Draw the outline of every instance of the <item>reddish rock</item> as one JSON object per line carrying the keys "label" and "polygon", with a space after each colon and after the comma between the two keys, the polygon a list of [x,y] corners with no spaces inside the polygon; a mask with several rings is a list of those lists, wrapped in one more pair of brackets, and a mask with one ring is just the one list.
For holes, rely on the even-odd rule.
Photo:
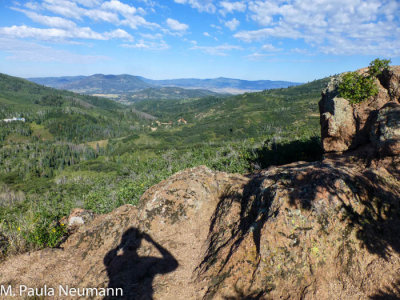
{"label": "reddish rock", "polygon": [[400,154],[400,104],[397,102],[388,102],[383,108],[379,110],[374,126],[371,133],[371,139],[377,149],[382,156],[390,155],[391,156]]}
{"label": "reddish rock", "polygon": [[47,249],[10,258],[0,265],[0,284],[57,287],[61,284],[77,288],[94,287],[99,289],[109,287],[123,287],[125,295],[122,299],[314,299],[366,299],[376,296],[399,295],[395,285],[400,278],[400,243],[398,237],[400,233],[400,198],[399,157],[372,161],[369,167],[351,157],[340,157],[313,163],[297,163],[268,169],[249,177],[212,171],[203,166],[182,171],[148,190],[143,196],[138,208],[126,204],[109,214],[97,216],[90,222],[79,227],[59,249]]}
{"label": "reddish rock", "polygon": [[[378,87],[378,95],[370,98],[358,104],[352,104],[346,99],[339,97],[338,87],[341,79],[341,75],[332,78],[326,89],[322,93],[322,100],[319,102],[322,146],[326,152],[342,152],[355,149],[359,147],[370,143],[370,132],[376,120],[377,111],[387,103],[394,100],[399,102],[400,91],[399,87],[400,83],[400,66],[395,66],[384,72],[379,79],[375,79],[375,82]],[[367,72],[366,68],[357,71],[362,74]]]}

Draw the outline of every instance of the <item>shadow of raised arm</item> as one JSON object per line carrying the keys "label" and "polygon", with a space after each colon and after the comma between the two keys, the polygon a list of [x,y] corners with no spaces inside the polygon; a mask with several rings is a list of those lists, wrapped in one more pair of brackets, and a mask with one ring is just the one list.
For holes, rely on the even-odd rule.
{"label": "shadow of raised arm", "polygon": [[171,253],[154,240],[147,234],[142,232],[142,236],[145,240],[154,245],[161,254],[162,256],[162,260],[158,263],[162,263],[162,268],[159,268],[158,273],[162,274],[164,273],[168,273],[174,270],[179,266],[178,262]]}

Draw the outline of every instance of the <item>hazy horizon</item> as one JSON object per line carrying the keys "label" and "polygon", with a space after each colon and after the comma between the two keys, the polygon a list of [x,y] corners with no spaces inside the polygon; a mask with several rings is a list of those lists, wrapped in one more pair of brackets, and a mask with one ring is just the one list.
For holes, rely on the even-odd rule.
{"label": "hazy horizon", "polygon": [[[260,79],[255,79],[251,80],[239,78],[221,76],[217,77],[213,77],[207,78],[208,77],[200,78],[191,77],[181,78],[168,78],[156,79],[143,76],[139,74],[114,74],[94,73],[96,74],[85,75],[77,74],[79,75],[53,76],[49,76],[29,77],[24,77],[25,79],[34,78],[47,78],[74,77],[78,77],[82,76],[87,77],[98,75],[111,76],[121,76],[126,75],[130,76],[141,77],[152,80],[166,80],[164,81],[171,80],[188,80],[192,79],[199,80],[218,79],[223,78],[236,80],[253,81],[282,81],[280,80]],[[303,83],[301,82],[296,82],[299,83]],[[284,81],[286,80],[281,80]]]}

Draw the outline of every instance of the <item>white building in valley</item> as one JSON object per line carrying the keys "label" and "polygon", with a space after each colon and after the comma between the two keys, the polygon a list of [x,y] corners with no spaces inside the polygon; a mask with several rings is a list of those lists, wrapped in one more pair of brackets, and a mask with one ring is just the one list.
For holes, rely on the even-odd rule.
{"label": "white building in valley", "polygon": [[14,117],[10,119],[3,119],[2,121],[6,122],[7,123],[16,121],[20,121],[25,122],[25,118],[18,118]]}

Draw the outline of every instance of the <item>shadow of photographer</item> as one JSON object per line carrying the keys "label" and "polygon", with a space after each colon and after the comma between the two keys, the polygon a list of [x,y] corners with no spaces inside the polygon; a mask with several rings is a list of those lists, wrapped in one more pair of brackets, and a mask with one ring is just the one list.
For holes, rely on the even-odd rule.
{"label": "shadow of photographer", "polygon": [[[177,260],[173,257],[169,251],[164,248],[150,237],[150,235],[140,231],[136,228],[132,227],[127,230],[122,236],[120,244],[115,248],[108,252],[104,258],[104,263],[107,269],[107,273],[109,278],[109,283],[108,287],[113,289],[122,288],[123,292],[123,296],[105,298],[108,299],[133,299],[142,300],[153,299],[153,279],[158,274],[165,274],[174,271],[178,266]],[[162,257],[155,257],[139,256],[137,252],[142,243],[142,240],[145,240],[151,244],[158,250]]]}

